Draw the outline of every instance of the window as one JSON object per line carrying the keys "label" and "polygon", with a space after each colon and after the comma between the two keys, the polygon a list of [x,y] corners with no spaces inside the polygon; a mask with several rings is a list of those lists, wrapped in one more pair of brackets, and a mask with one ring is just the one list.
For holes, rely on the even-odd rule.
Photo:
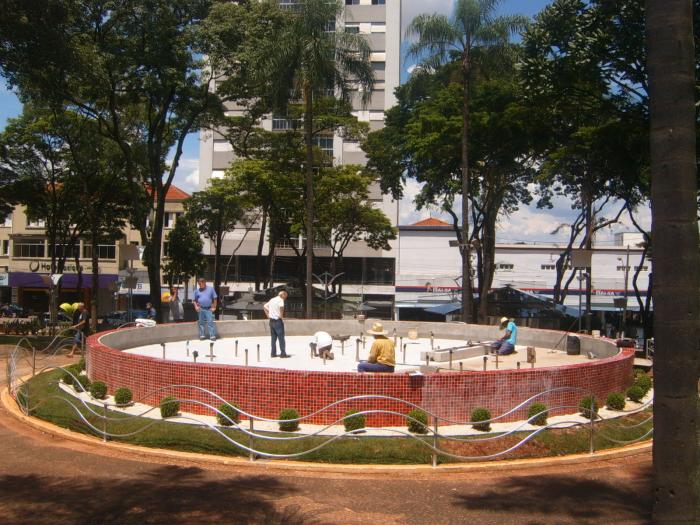
{"label": "window", "polygon": [[385,5],[385,0],[372,0],[372,5]]}
{"label": "window", "polygon": [[7,240],[2,240],[2,244],[1,248],[0,255],[5,256],[9,256],[9,245],[10,241],[6,239]]}
{"label": "window", "polygon": [[43,240],[39,240],[35,241],[31,240],[13,241],[13,257],[26,258],[44,258],[45,254],[45,244]]}
{"label": "window", "polygon": [[273,115],[272,122],[272,130],[291,130],[300,128],[302,124],[302,119],[290,119],[283,116],[277,115]]}
{"label": "window", "polygon": [[322,135],[314,137],[313,144],[320,149],[328,155],[333,156],[333,143],[334,141],[332,136]]}
{"label": "window", "polygon": [[557,267],[553,264],[542,264],[541,266],[541,270],[555,270],[556,268]]}
{"label": "window", "polygon": [[496,265],[496,269],[501,270],[512,270],[514,269],[514,265],[513,264],[505,263],[499,263]]}
{"label": "window", "polygon": [[54,254],[58,258],[74,259],[80,254],[79,245],[75,244],[71,245],[62,244],[58,244],[53,246],[49,245],[49,254]]}
{"label": "window", "polygon": [[[97,246],[98,250],[98,259],[116,259],[116,248],[114,244],[101,244]],[[92,245],[87,244],[83,246],[83,258],[92,258]]]}
{"label": "window", "polygon": [[625,265],[621,266],[617,266],[617,271],[629,271],[630,269],[630,267],[628,266],[624,266]]}
{"label": "window", "polygon": [[177,219],[183,213],[179,212],[166,212],[164,215],[164,228],[173,228],[175,227],[175,223]]}
{"label": "window", "polygon": [[165,257],[169,257],[170,255],[170,242],[166,242],[163,242],[162,256]]}
{"label": "window", "polygon": [[358,23],[349,23],[345,25],[345,32],[348,33],[352,34],[356,34],[360,32],[360,27]]}
{"label": "window", "polygon": [[300,0],[280,0],[279,5],[281,9],[296,9],[300,2]]}
{"label": "window", "polygon": [[45,221],[42,219],[38,219],[34,220],[32,219],[28,219],[27,226],[29,228],[44,228],[45,226]]}
{"label": "window", "polygon": [[642,267],[641,265],[641,270],[639,266],[635,266],[634,269],[635,271],[648,271],[648,266],[644,265]]}
{"label": "window", "polygon": [[358,5],[360,4],[360,0],[345,0],[345,5]]}

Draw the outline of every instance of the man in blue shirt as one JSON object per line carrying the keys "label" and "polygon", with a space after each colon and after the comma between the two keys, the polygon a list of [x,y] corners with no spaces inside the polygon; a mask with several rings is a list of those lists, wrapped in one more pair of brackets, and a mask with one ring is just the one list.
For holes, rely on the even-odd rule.
{"label": "man in blue shirt", "polygon": [[217,304],[217,295],[214,289],[206,284],[205,278],[198,278],[198,285],[194,295],[194,305],[195,309],[198,313],[198,320],[199,336],[200,340],[206,339],[205,332],[205,324],[207,328],[210,340],[215,341],[217,336],[214,324],[214,314]]}
{"label": "man in blue shirt", "polygon": [[509,320],[506,316],[500,319],[500,329],[505,329],[506,331],[504,336],[491,344],[492,353],[498,352],[499,355],[507,355],[512,354],[515,350],[515,346],[517,338],[517,328],[514,322]]}

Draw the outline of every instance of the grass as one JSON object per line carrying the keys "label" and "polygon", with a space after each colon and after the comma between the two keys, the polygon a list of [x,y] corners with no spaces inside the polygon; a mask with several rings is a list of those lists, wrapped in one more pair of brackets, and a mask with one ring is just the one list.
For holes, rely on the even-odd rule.
{"label": "grass", "polygon": [[[107,431],[114,434],[125,434],[146,428],[133,436],[115,439],[122,442],[143,446],[228,456],[248,456],[248,452],[231,443],[210,429],[144,418],[130,418],[119,412],[109,410],[109,416],[118,420],[108,422]],[[371,437],[354,436],[338,439],[321,449],[301,456],[298,460],[328,463],[375,464],[426,464],[431,462],[431,451],[423,442],[432,443],[432,436],[418,437],[418,440],[399,437]],[[63,399],[75,400],[58,387],[61,369],[37,375],[22,388],[29,393],[32,415],[73,431],[92,435],[96,435]],[[588,452],[590,435],[586,425],[578,427],[545,430],[517,451],[505,457],[543,457]],[[313,448],[328,441],[329,437],[310,437],[293,441],[272,442],[259,439],[250,440],[248,436],[237,430],[221,429],[227,436],[254,449],[273,454],[292,454]],[[438,445],[450,453],[479,456],[496,453],[511,446],[528,434],[522,433],[492,442],[477,442],[482,436],[468,436],[463,442],[441,439]],[[648,431],[652,424],[648,422],[636,429],[622,428],[647,418],[650,413],[644,412],[596,424],[606,435],[621,441],[636,439]],[[102,429],[102,419],[92,414],[81,404],[80,411],[97,429]],[[596,451],[617,446],[596,433],[594,442]],[[440,463],[459,461],[446,456],[440,456]],[[96,405],[92,408],[100,414],[103,410],[102,406]],[[275,436],[296,434],[274,434]]]}

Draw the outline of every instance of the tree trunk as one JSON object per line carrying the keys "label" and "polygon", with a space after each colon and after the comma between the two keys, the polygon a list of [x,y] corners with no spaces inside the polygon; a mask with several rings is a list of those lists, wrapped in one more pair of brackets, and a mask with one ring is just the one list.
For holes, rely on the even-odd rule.
{"label": "tree trunk", "polygon": [[[585,229],[585,250],[592,251],[593,224],[594,220],[593,213],[593,193],[591,185],[592,184],[590,174],[586,173],[583,194],[584,201],[586,222]],[[591,332],[591,320],[592,314],[591,310],[592,292],[592,266],[586,267],[586,296],[584,329],[589,335]]]}
{"label": "tree trunk", "polygon": [[315,213],[314,206],[313,167],[313,97],[311,87],[307,82],[304,87],[304,102],[305,106],[304,115],[304,127],[306,154],[306,196],[306,242],[307,246],[306,253],[306,299],[305,303],[306,318],[310,320],[313,316],[313,255],[314,233],[314,217]]}
{"label": "tree trunk", "polygon": [[697,195],[694,76],[693,8],[691,0],[646,0],[650,96],[651,146],[652,259],[654,274],[653,294],[655,318],[653,484],[654,488],[653,522],[661,524],[696,524],[700,522],[700,405],[698,401],[698,378],[700,374],[700,330],[699,315],[700,261],[697,216]]}
{"label": "tree trunk", "polygon": [[488,321],[488,293],[492,285],[495,269],[495,247],[496,223],[497,213],[494,209],[494,212],[487,211],[483,221],[482,240],[482,249],[483,279],[480,285],[480,290],[478,318],[479,323],[486,324]]}
{"label": "tree trunk", "polygon": [[91,260],[92,283],[91,288],[90,323],[92,333],[97,331],[98,302],[99,288],[99,255],[98,251],[99,233],[93,222],[91,236],[92,249]]}
{"label": "tree trunk", "polygon": [[160,269],[162,250],[163,219],[165,204],[165,188],[162,186],[156,194],[158,201],[153,217],[153,221],[150,238],[146,239],[142,237],[143,245],[147,246],[145,263],[147,267],[150,291],[150,299],[154,308],[156,309],[158,319],[162,321],[165,319],[165,313],[162,309],[161,291],[161,276]]}
{"label": "tree trunk", "polygon": [[267,212],[263,210],[262,216],[262,220],[256,256],[257,262],[255,270],[255,291],[260,291],[261,271],[264,266],[262,263],[262,253],[264,245],[267,223]]}
{"label": "tree trunk", "polygon": [[470,60],[468,50],[463,57],[462,64],[463,101],[462,110],[461,156],[462,222],[462,245],[461,249],[462,261],[462,320],[466,323],[473,323],[473,298],[471,274],[471,256],[469,228],[469,200],[471,184],[469,166],[469,147],[468,143],[469,135],[469,88]]}
{"label": "tree trunk", "polygon": [[215,313],[215,318],[219,320],[222,302],[222,298],[220,289],[221,283],[221,256],[224,234],[220,224],[215,238],[214,240],[215,244],[214,269],[214,289],[218,297],[218,304]]}

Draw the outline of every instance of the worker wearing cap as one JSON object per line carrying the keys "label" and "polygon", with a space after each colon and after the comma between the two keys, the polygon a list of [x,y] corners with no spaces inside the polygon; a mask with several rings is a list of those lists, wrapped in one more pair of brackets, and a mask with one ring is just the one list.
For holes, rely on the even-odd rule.
{"label": "worker wearing cap", "polygon": [[491,344],[492,353],[497,353],[500,355],[508,355],[514,353],[517,336],[517,327],[514,322],[505,317],[500,318],[500,329],[505,329],[505,333],[503,337]]}

